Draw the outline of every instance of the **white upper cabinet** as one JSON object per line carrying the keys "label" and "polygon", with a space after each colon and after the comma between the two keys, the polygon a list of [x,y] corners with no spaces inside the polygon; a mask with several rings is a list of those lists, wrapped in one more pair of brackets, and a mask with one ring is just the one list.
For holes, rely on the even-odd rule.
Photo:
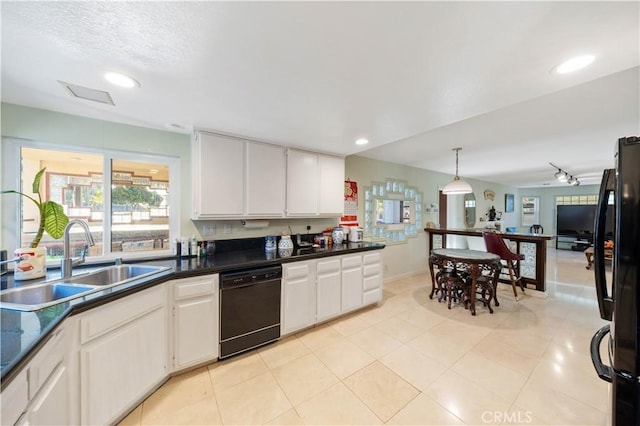
{"label": "white upper cabinet", "polygon": [[320,180],[318,159],[318,155],[315,153],[293,149],[287,149],[287,216],[310,216],[317,215],[319,206],[319,194]]}
{"label": "white upper cabinet", "polygon": [[192,219],[276,218],[291,217],[337,217],[343,215],[344,199],[344,158],[284,147],[201,131],[195,131],[192,143],[193,201]]}
{"label": "white upper cabinet", "polygon": [[193,189],[193,207],[192,218],[197,219],[223,217],[238,217],[244,214],[244,188],[245,184],[244,169],[245,144],[243,140],[198,131],[194,136],[192,153]]}
{"label": "white upper cabinet", "polygon": [[287,152],[287,216],[306,217],[322,216],[326,217],[342,215],[344,203],[344,158],[289,148]]}
{"label": "white upper cabinet", "polygon": [[344,158],[318,154],[320,178],[320,189],[319,214],[324,215],[333,215],[342,216],[344,211],[344,191],[345,169],[345,163]]}
{"label": "white upper cabinet", "polygon": [[194,134],[192,149],[193,177],[193,219],[230,218],[248,217],[257,218],[272,218],[283,217],[285,202],[285,152],[283,147],[205,132],[199,131]]}
{"label": "white upper cabinet", "polygon": [[286,157],[284,147],[254,142],[247,142],[246,171],[246,212],[247,216],[274,217],[283,217],[285,202]]}

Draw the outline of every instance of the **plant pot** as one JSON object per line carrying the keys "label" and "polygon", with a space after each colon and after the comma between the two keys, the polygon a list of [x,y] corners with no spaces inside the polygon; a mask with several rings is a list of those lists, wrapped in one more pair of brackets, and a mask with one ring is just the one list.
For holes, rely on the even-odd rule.
{"label": "plant pot", "polygon": [[14,280],[29,280],[44,277],[46,274],[46,247],[37,247],[35,248],[20,248],[15,250],[14,253],[15,257],[23,256],[23,260],[15,263],[14,270]]}

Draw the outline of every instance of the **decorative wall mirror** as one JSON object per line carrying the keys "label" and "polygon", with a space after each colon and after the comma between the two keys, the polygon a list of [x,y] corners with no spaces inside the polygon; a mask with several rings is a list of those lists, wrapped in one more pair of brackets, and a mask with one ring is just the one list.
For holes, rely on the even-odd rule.
{"label": "decorative wall mirror", "polygon": [[476,199],[474,193],[469,193],[464,195],[464,212],[465,228],[473,228],[475,224],[476,218]]}
{"label": "decorative wall mirror", "polygon": [[422,223],[422,194],[415,188],[409,186],[403,181],[387,179],[386,183],[379,183],[373,182],[371,187],[365,187],[364,234],[375,241],[384,241],[388,243],[396,243],[405,242],[407,237],[415,237]]}

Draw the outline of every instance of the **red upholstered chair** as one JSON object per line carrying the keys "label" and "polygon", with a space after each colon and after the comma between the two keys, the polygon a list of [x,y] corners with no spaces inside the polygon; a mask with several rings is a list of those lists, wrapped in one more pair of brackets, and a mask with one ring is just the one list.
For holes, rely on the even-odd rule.
{"label": "red upholstered chair", "polygon": [[503,262],[503,267],[508,268],[510,279],[515,297],[517,300],[516,280],[524,293],[525,290],[521,280],[517,263],[525,258],[523,254],[513,253],[509,248],[500,234],[484,231],[483,236],[487,250],[487,252],[495,254],[499,256]]}

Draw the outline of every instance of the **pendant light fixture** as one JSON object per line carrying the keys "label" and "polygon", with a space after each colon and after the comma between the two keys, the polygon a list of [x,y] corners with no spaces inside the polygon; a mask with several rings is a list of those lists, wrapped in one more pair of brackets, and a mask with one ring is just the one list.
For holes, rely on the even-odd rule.
{"label": "pendant light fixture", "polygon": [[472,191],[470,184],[461,179],[458,175],[458,151],[463,149],[459,147],[457,148],[453,148],[453,151],[456,151],[456,173],[454,179],[443,188],[442,191],[445,194],[462,194],[471,193]]}

